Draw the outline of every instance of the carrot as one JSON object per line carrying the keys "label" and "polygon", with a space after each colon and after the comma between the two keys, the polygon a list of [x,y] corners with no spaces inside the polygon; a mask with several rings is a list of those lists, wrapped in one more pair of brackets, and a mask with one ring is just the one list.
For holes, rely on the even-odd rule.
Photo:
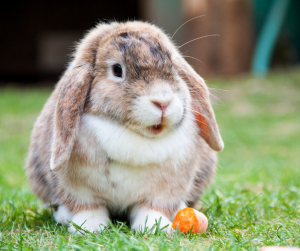
{"label": "carrot", "polygon": [[188,233],[191,229],[191,233],[205,233],[208,225],[208,221],[206,216],[200,212],[191,208],[184,208],[178,212],[173,221],[172,228],[176,230],[178,226],[179,232]]}

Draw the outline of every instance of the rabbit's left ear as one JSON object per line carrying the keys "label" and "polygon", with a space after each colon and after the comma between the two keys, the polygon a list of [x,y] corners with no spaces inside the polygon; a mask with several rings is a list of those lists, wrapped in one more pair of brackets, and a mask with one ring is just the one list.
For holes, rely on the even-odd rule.
{"label": "rabbit's left ear", "polygon": [[90,64],[86,63],[81,65],[70,66],[61,79],[57,86],[58,96],[55,111],[54,120],[53,137],[51,151],[50,169],[57,171],[61,169],[66,164],[70,157],[73,148],[78,127],[79,127],[80,117],[83,111],[87,94],[89,90],[92,79],[91,69]]}
{"label": "rabbit's left ear", "polygon": [[220,134],[213,110],[211,104],[209,96],[209,91],[204,81],[184,59],[178,54],[173,60],[173,64],[179,75],[187,84],[191,94],[192,98],[192,106],[193,112],[195,116],[197,124],[199,128],[199,132],[200,136],[204,139],[213,150],[218,151],[222,151],[224,147],[224,144]]}

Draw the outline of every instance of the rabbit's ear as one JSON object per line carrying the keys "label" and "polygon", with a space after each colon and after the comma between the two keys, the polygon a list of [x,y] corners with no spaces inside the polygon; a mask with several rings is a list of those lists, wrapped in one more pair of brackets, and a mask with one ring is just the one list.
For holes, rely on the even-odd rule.
{"label": "rabbit's ear", "polygon": [[209,91],[204,81],[194,70],[182,57],[178,55],[173,61],[173,63],[179,75],[187,84],[191,94],[192,98],[192,106],[193,112],[195,116],[197,124],[199,128],[199,132],[200,136],[204,139],[213,150],[218,151],[222,151],[224,147],[224,144],[220,134],[213,110],[211,104],[209,96]]}
{"label": "rabbit's ear", "polygon": [[79,125],[81,115],[84,107],[87,94],[89,90],[92,79],[91,66],[87,63],[74,66],[70,65],[69,69],[67,70],[56,88],[58,92],[58,97],[55,109],[53,139],[51,149],[51,153],[50,168],[56,171],[62,168],[66,164],[70,157]]}

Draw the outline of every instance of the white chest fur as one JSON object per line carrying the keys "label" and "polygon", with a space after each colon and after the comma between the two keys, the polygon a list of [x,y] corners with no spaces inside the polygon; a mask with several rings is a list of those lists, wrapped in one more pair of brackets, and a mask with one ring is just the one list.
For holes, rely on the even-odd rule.
{"label": "white chest fur", "polygon": [[78,136],[78,142],[82,151],[90,159],[97,158],[99,166],[86,166],[76,168],[77,176],[86,181],[84,185],[68,190],[81,201],[88,203],[95,199],[97,193],[101,194],[101,198],[114,205],[121,207],[125,207],[139,200],[149,199],[158,203],[160,203],[166,200],[174,201],[183,196],[188,188],[177,184],[187,184],[193,173],[192,166],[187,174],[186,166],[181,165],[190,154],[195,150],[195,142],[197,130],[195,123],[192,119],[185,119],[182,125],[175,131],[160,138],[146,138],[104,118],[88,115],[84,115],[82,119],[81,125]]}
{"label": "white chest fur", "polygon": [[[94,115],[83,115],[81,128],[91,137],[95,137],[98,143],[106,153],[108,157],[118,162],[135,166],[139,165],[140,166],[151,164],[160,164],[171,158],[184,159],[187,153],[187,149],[193,145],[194,137],[193,137],[196,133],[196,127],[192,119],[185,119],[182,125],[176,131],[163,136],[164,137],[151,138],[151,139],[135,133],[128,129],[105,118],[93,116]],[[187,116],[191,118],[193,116]]]}

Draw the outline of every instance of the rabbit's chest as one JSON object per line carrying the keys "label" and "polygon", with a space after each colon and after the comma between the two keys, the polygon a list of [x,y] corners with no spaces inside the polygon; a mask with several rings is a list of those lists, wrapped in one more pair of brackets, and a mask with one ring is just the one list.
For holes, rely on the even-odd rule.
{"label": "rabbit's chest", "polygon": [[[152,201],[162,202],[176,200],[184,197],[186,193],[192,185],[195,174],[195,166],[191,161],[191,157],[196,154],[196,148],[195,140],[197,132],[193,121],[186,120],[176,132],[170,134],[160,138],[150,139],[137,135],[124,127],[113,123],[100,117],[96,117],[85,115],[82,120],[82,123],[74,152],[73,151],[74,167],[71,172],[77,172],[67,177],[75,177],[73,183],[81,184],[75,188],[71,188],[71,193],[79,200],[91,203],[100,200],[121,207],[125,207],[139,201],[151,200]],[[84,156],[80,162],[76,161],[77,156]]]}
{"label": "rabbit's chest", "polygon": [[83,187],[85,187],[85,194],[81,194],[77,193],[81,200],[95,200],[95,198],[100,198],[113,206],[121,207],[126,207],[139,201],[148,200],[160,202],[176,199],[184,195],[192,177],[186,174],[184,168],[171,167],[169,163],[169,169],[153,166],[139,167],[135,167],[112,162],[108,166],[99,168],[84,168],[80,174],[81,178],[85,180]]}

